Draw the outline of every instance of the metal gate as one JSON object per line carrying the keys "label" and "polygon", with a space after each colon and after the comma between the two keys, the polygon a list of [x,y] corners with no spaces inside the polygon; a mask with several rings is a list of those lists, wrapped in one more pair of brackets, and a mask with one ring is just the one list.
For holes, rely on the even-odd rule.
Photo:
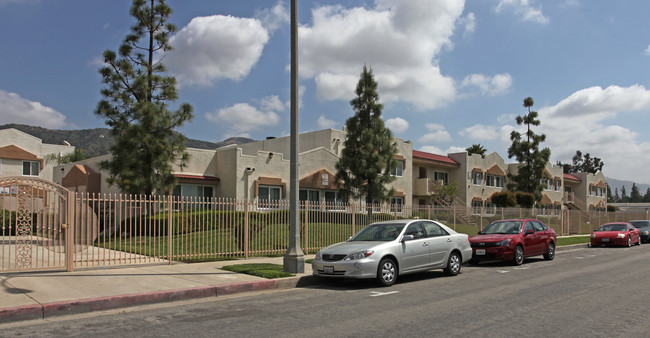
{"label": "metal gate", "polygon": [[0,178],[0,271],[18,271],[52,269],[66,269],[71,271],[72,267],[71,255],[66,256],[66,249],[70,248],[72,243],[69,234],[72,227],[68,227],[68,219],[71,214],[70,208],[71,194],[67,189],[50,181],[38,178],[16,177]]}

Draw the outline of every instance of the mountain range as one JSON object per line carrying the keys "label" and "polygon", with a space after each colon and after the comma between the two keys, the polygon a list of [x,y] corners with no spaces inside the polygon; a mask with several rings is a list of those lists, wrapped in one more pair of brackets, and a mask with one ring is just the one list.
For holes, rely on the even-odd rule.
{"label": "mountain range", "polygon": [[[0,130],[11,128],[16,129],[41,139],[43,143],[52,144],[62,144],[67,143],[83,150],[84,154],[88,157],[93,157],[110,153],[110,147],[115,143],[109,128],[101,128],[77,130],[56,130],[39,127],[20,124],[6,124],[0,126]],[[242,144],[256,141],[252,139],[240,137],[232,137],[220,142],[213,142],[191,139],[187,139],[186,146],[190,148],[209,149],[214,149],[232,144]]]}

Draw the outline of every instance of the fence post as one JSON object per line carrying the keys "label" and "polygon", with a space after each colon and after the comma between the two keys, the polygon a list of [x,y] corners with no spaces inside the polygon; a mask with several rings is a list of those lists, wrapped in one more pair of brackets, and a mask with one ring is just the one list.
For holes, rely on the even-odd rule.
{"label": "fence post", "polygon": [[172,215],[173,203],[173,195],[169,195],[168,198],[168,215],[167,220],[168,218],[167,225],[167,237],[168,244],[167,242],[168,248],[168,261],[171,266],[173,259],[173,219]]}
{"label": "fence post", "polygon": [[249,238],[248,234],[249,228],[249,200],[245,198],[244,203],[244,253],[245,259],[248,259],[249,251]]}
{"label": "fence post", "polygon": [[356,222],[355,207],[354,203],[351,203],[352,211],[352,234],[350,235],[354,235],[356,233],[355,228]]}
{"label": "fence post", "polygon": [[305,211],[304,214],[305,214],[304,219],[304,245],[305,253],[309,253],[308,241],[309,233],[309,200],[306,200],[304,206]]}
{"label": "fence post", "polygon": [[66,207],[67,209],[67,225],[65,225],[65,240],[64,244],[65,248],[65,263],[67,272],[72,272],[74,268],[74,241],[76,222],[76,214],[75,210],[76,202],[76,194],[71,191],[67,191],[67,200],[68,202]]}
{"label": "fence post", "polygon": [[428,217],[426,218],[430,220],[431,218],[431,210],[432,206],[431,205],[427,205],[427,215]]}

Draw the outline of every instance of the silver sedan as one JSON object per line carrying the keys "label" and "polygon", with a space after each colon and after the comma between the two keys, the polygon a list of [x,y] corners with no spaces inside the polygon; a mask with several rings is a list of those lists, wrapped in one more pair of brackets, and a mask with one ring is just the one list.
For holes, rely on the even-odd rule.
{"label": "silver sedan", "polygon": [[436,269],[443,269],[446,274],[453,276],[458,274],[461,269],[461,265],[471,259],[472,253],[468,235],[459,233],[435,220],[418,220],[397,220],[373,223],[368,226],[347,241],[328,246],[317,253],[312,263],[313,275],[321,277],[356,278],[376,278],[381,286],[389,286],[395,283],[398,275]]}

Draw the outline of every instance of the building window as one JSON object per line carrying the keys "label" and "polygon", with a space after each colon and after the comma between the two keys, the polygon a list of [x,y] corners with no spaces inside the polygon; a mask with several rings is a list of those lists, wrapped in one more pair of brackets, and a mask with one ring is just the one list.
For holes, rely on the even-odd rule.
{"label": "building window", "polygon": [[506,179],[502,176],[491,175],[487,175],[486,180],[486,186],[503,188],[504,186],[504,179]]}
{"label": "building window", "polygon": [[494,203],[490,202],[486,202],[485,213],[485,214],[490,215],[494,215],[496,212],[496,206]]}
{"label": "building window", "polygon": [[36,161],[23,161],[23,176],[39,176],[40,168],[40,162]]}
{"label": "building window", "polygon": [[258,197],[257,205],[259,209],[280,209],[281,205],[282,188],[278,186],[261,186],[261,184],[258,188]]}
{"label": "building window", "polygon": [[544,188],[544,189],[549,191],[553,189],[553,184],[551,179],[540,179],[541,183]]}
{"label": "building window", "polygon": [[482,201],[481,201],[475,200],[477,201],[473,201],[472,204],[474,214],[479,215],[481,214],[482,204],[483,204]]}
{"label": "building window", "polygon": [[318,190],[306,189],[300,189],[299,194],[299,200],[301,201],[320,202],[320,191]]}
{"label": "building window", "polygon": [[473,179],[472,181],[474,185],[480,186],[483,178],[483,173],[481,172],[474,172],[473,175]]}
{"label": "building window", "polygon": [[402,177],[403,175],[404,162],[402,161],[397,161],[397,164],[395,169],[391,171],[391,175],[394,176],[398,177]]}
{"label": "building window", "polygon": [[434,181],[442,181],[444,185],[447,185],[448,183],[448,173],[444,172],[435,171],[434,174]]}
{"label": "building window", "polygon": [[555,183],[555,191],[561,191],[561,185],[562,185],[560,180],[556,180]]}
{"label": "building window", "polygon": [[391,212],[402,212],[402,208],[404,201],[403,197],[392,197],[391,200]]}
{"label": "building window", "polygon": [[213,197],[213,186],[192,185],[180,184],[174,187],[173,191],[173,195],[176,196],[192,197],[207,198]]}

